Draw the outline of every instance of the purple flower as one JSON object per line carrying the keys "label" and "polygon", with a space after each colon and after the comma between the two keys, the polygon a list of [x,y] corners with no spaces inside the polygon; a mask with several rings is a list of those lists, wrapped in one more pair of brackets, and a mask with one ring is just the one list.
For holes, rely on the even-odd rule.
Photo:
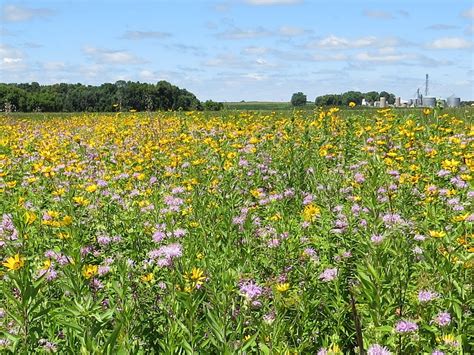
{"label": "purple flower", "polygon": [[427,238],[425,236],[418,234],[414,236],[414,240],[419,241],[423,241]]}
{"label": "purple flower", "polygon": [[312,194],[308,193],[309,194],[306,194],[303,200],[303,205],[307,205],[311,203],[314,199],[314,196]]}
{"label": "purple flower", "polygon": [[447,170],[441,169],[443,170],[440,170],[437,172],[437,176],[440,177],[444,177],[451,174],[452,173],[448,170]]}
{"label": "purple flower", "polygon": [[449,325],[451,321],[451,317],[450,313],[444,311],[444,312],[437,313],[439,314],[432,320],[438,325],[443,327]]}
{"label": "purple flower", "polygon": [[395,331],[398,333],[409,333],[414,332],[418,330],[418,326],[416,323],[409,321],[405,320],[401,320],[396,324],[395,329]]}
{"label": "purple flower", "polygon": [[102,282],[99,279],[93,278],[90,283],[91,287],[95,290],[99,290],[104,288],[104,286]]}
{"label": "purple flower", "polygon": [[378,344],[372,344],[367,350],[367,355],[390,355],[391,353],[387,348]]}
{"label": "purple flower", "polygon": [[364,175],[360,173],[356,173],[354,176],[354,178],[355,182],[360,184],[364,182],[365,180],[365,179]]}
{"label": "purple flower", "polygon": [[13,223],[12,215],[8,214],[3,214],[1,223],[0,224],[0,239],[7,240],[17,240],[18,238],[18,232]]}
{"label": "purple flower", "polygon": [[304,255],[307,256],[312,259],[316,261],[318,260],[317,253],[313,248],[309,247],[307,248],[305,248],[305,250],[303,252]]}
{"label": "purple flower", "polygon": [[384,239],[383,235],[375,234],[371,236],[371,242],[375,244],[376,245],[378,245],[382,243]]}
{"label": "purple flower", "polygon": [[184,187],[179,186],[174,188],[173,188],[171,192],[173,195],[183,193],[185,191]]}
{"label": "purple flower", "polygon": [[431,355],[444,355],[446,354],[442,351],[437,349],[433,351]]}
{"label": "purple flower", "polygon": [[107,265],[105,266],[99,266],[98,271],[99,276],[101,276],[105,275],[110,272],[111,267]]}
{"label": "purple flower", "polygon": [[99,244],[104,246],[109,244],[112,240],[109,236],[106,236],[105,235],[97,237],[97,241]]}
{"label": "purple flower", "polygon": [[184,236],[184,234],[185,236],[187,232],[186,230],[182,228],[179,228],[175,230],[173,234],[174,234],[175,237],[179,238]]}
{"label": "purple flower", "polygon": [[319,279],[323,281],[324,282],[328,282],[333,280],[337,277],[338,271],[338,269],[336,268],[327,268],[329,269],[325,269],[319,276]]}
{"label": "purple flower", "polygon": [[438,293],[430,291],[431,290],[420,290],[418,294],[418,298],[419,302],[428,302],[439,297]]}
{"label": "purple flower", "polygon": [[153,250],[148,253],[149,258],[156,261],[157,265],[161,267],[170,266],[175,258],[182,256],[182,246],[178,243],[175,243],[163,246],[158,249]]}
{"label": "purple flower", "polygon": [[161,231],[162,230],[159,230],[155,231],[152,237],[153,241],[157,243],[160,243],[166,236],[165,232]]}
{"label": "purple flower", "polygon": [[387,213],[382,217],[383,221],[386,226],[400,225],[405,223],[405,222],[399,214],[389,213]]}
{"label": "purple flower", "polygon": [[257,298],[262,294],[263,290],[264,289],[260,286],[259,286],[252,281],[244,283],[240,286],[240,293],[244,296],[249,300],[253,300]]}
{"label": "purple flower", "polygon": [[267,246],[270,248],[274,248],[279,246],[280,244],[280,240],[276,238],[274,238],[270,239],[267,243]]}

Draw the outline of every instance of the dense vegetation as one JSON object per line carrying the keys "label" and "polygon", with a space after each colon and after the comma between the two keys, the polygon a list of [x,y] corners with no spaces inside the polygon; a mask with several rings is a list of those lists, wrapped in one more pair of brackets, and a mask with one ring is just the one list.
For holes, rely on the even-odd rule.
{"label": "dense vegetation", "polygon": [[[198,110],[203,109],[200,102],[195,95],[184,89],[179,88],[165,81],[160,81],[154,84],[126,81],[121,80],[114,83],[107,83],[97,86],[63,83],[51,85],[41,85],[35,82],[18,84],[0,84],[0,103],[5,104],[4,110],[10,111],[31,112],[35,111],[52,112],[110,112],[134,109],[138,111],[153,110]],[[217,107],[208,103],[213,110]]]}
{"label": "dense vegetation", "polygon": [[376,101],[380,100],[381,97],[385,97],[388,104],[393,104],[395,101],[395,96],[394,94],[383,91],[379,93],[375,91],[372,91],[364,93],[357,91],[350,91],[340,94],[331,94],[320,96],[315,99],[315,104],[318,106],[347,106],[351,101],[359,105],[362,103],[362,99],[365,99],[368,103],[372,104]]}
{"label": "dense vegetation", "polygon": [[307,101],[307,97],[304,93],[300,92],[296,92],[298,93],[294,93],[291,98],[291,102],[292,106],[302,106],[306,105]]}
{"label": "dense vegetation", "polygon": [[0,117],[0,348],[2,354],[48,353],[71,354],[365,354],[473,354],[472,322],[473,226],[474,170],[472,110],[347,110],[318,108],[311,110],[212,113],[184,112],[43,115],[21,113]]}

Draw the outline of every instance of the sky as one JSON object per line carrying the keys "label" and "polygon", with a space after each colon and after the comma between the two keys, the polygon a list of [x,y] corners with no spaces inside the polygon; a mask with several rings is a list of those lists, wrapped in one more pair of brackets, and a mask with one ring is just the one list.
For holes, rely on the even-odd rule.
{"label": "sky", "polygon": [[225,0],[221,1],[179,0],[48,0],[0,0],[0,82],[79,83],[94,85],[121,80],[155,83],[163,79],[194,93],[200,100],[233,101],[289,101],[292,93],[302,91],[311,102],[319,95],[349,91],[389,91],[405,99],[414,97],[418,87],[424,91],[425,75],[429,74],[429,95],[444,98],[455,94],[465,100],[474,100],[474,4],[472,0],[387,0],[383,1],[331,0]]}

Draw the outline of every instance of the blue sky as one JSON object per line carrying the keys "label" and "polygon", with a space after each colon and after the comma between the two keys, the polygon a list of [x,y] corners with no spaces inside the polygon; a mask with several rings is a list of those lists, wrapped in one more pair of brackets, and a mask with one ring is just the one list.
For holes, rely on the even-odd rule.
{"label": "blue sky", "polygon": [[390,91],[404,98],[413,97],[418,87],[423,88],[426,73],[430,74],[430,95],[445,97],[455,94],[466,100],[474,100],[474,9],[472,0],[426,1],[387,0],[381,1],[240,0],[206,1],[112,0],[24,1],[0,0],[0,82],[37,82],[44,84],[62,82],[92,84],[128,80],[154,83],[164,79],[194,93],[202,100],[236,101],[245,100],[288,101],[294,92],[303,91],[310,101],[320,95],[351,90],[368,91]]}

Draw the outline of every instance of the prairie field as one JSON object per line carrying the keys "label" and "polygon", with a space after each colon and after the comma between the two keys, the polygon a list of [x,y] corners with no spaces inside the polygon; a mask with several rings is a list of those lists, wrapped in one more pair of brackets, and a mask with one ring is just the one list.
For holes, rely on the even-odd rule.
{"label": "prairie field", "polygon": [[361,110],[316,108],[311,110],[247,111],[83,114],[29,117],[18,114],[0,116],[0,352],[7,354],[41,353],[88,354],[373,354],[474,354],[472,285],[474,261],[473,110]]}

